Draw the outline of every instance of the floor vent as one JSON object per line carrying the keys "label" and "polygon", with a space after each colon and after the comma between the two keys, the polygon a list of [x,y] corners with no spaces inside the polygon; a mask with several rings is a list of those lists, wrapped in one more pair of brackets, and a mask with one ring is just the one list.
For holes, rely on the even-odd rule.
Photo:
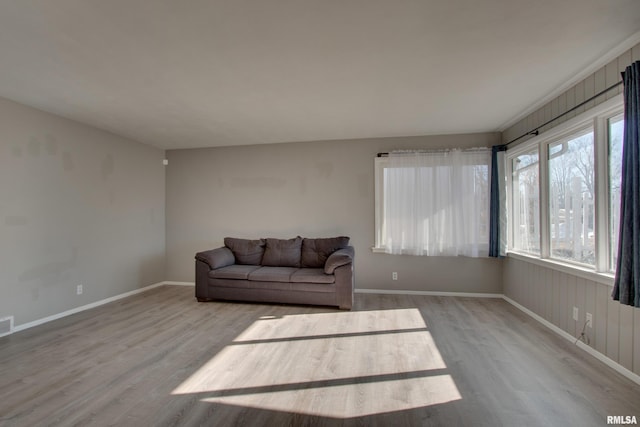
{"label": "floor vent", "polygon": [[13,316],[9,316],[9,317],[0,318],[0,337],[11,334],[13,329]]}

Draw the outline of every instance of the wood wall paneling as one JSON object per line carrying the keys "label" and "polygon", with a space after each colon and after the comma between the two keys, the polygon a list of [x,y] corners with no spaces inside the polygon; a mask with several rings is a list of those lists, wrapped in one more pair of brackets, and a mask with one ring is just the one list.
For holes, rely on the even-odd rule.
{"label": "wood wall paneling", "polygon": [[618,302],[608,298],[607,317],[607,338],[606,355],[614,361],[619,362],[619,340],[620,304]]}
{"label": "wood wall paneling", "polygon": [[586,312],[586,294],[587,290],[586,279],[580,277],[576,277],[575,290],[575,304],[579,309],[579,316],[575,326],[576,330],[574,336],[578,337],[584,330],[586,334],[585,326]]}
{"label": "wood wall paneling", "polygon": [[537,313],[538,308],[536,302],[535,296],[537,284],[535,278],[536,270],[537,266],[531,263],[528,268],[528,280],[527,278],[528,284],[527,289],[525,289],[525,300],[527,305],[532,308],[533,311]]}
{"label": "wood wall paneling", "polygon": [[552,323],[558,327],[562,328],[560,310],[561,287],[560,282],[560,272],[556,270],[553,270],[553,295],[554,293],[553,302],[553,312]]}
{"label": "wood wall paneling", "polygon": [[[595,74],[588,76],[584,81],[584,101],[595,95]],[[580,112],[583,112],[595,106],[594,101],[590,101],[584,105]]]}
{"label": "wood wall paneling", "polygon": [[633,371],[633,328],[634,308],[630,306],[620,304],[619,307],[620,310],[619,314],[620,318],[619,331],[619,363],[626,368]]}
{"label": "wood wall paneling", "polygon": [[[619,68],[618,63],[618,57],[605,66],[605,82],[607,88],[615,84],[620,81],[620,75],[618,69]],[[614,97],[619,93],[617,88],[614,90],[609,91],[606,95],[606,99],[610,99]]]}
{"label": "wood wall paneling", "polygon": [[[576,105],[581,104],[586,99],[585,96],[585,83],[586,82],[582,81],[573,86],[575,87],[575,101]],[[574,113],[574,115],[578,115],[583,112],[585,111],[584,106],[577,108]]]}
{"label": "wood wall paneling", "polygon": [[[544,117],[544,123],[545,123],[551,120],[553,116],[552,115],[551,106],[551,102],[549,102],[543,107]],[[546,129],[547,127],[543,128]]]}
{"label": "wood wall paneling", "polygon": [[[595,94],[600,92],[607,88],[606,79],[606,73],[604,67],[595,72],[594,76],[595,80]],[[605,94],[597,97],[594,101],[594,106],[599,104],[603,102],[607,99]]]}
{"label": "wood wall paneling", "polygon": [[544,278],[544,269],[537,265],[535,271],[535,276],[533,276],[533,280],[535,281],[536,285],[535,303],[536,307],[536,313],[541,316],[543,316],[545,308],[544,307],[544,293],[545,289]]}
{"label": "wood wall paneling", "polygon": [[560,273],[559,279],[560,289],[560,320],[561,328],[565,331],[569,331],[569,319],[571,319],[571,314],[569,309],[568,298],[568,277],[565,273]]}
{"label": "wood wall paneling", "polygon": [[[576,87],[575,85],[566,91],[566,109],[569,110],[576,106]],[[576,115],[575,111],[568,113],[567,116],[567,120],[568,120],[576,116]]]}
{"label": "wood wall paneling", "polygon": [[621,81],[621,77],[620,73],[624,71],[625,71],[626,67],[633,62],[632,57],[632,50],[630,49],[624,53],[617,58],[617,71],[616,76],[619,82],[620,79]]}
{"label": "wood wall paneling", "polygon": [[[559,95],[557,99],[558,99],[558,108],[559,114],[562,113],[566,112],[568,110],[567,105],[567,100],[566,93],[562,93],[564,94]],[[568,115],[562,117],[559,121],[559,123],[568,120]]]}
{"label": "wood wall paneling", "polygon": [[[584,312],[586,322],[586,313],[591,313],[592,317],[595,315],[596,288],[596,283],[592,281],[586,280],[585,283],[585,314]],[[591,347],[595,348],[595,325],[592,323],[591,327],[587,326],[585,329],[586,336],[588,337],[589,343]]]}
{"label": "wood wall paneling", "polygon": [[595,302],[596,306],[594,315],[595,345],[595,349],[601,353],[607,355],[607,331],[608,313],[609,287],[604,285],[598,285],[596,288],[596,300]]}
{"label": "wood wall paneling", "polygon": [[544,318],[554,322],[550,319],[554,319],[553,318],[554,292],[553,277],[553,271],[549,269],[545,269],[545,278],[547,286],[546,287],[546,291],[545,298],[546,296]]}
{"label": "wood wall paneling", "polygon": [[556,117],[558,117],[558,114],[560,114],[560,109],[558,105],[558,98],[555,98],[551,100],[551,117],[548,119],[550,120]]}
{"label": "wood wall paneling", "polygon": [[638,44],[631,49],[631,53],[632,57],[630,62],[625,67],[629,65],[633,62],[640,60],[640,44]]}
{"label": "wood wall paneling", "polygon": [[530,131],[536,127],[535,118],[535,113],[532,113],[528,115],[525,120],[526,123],[525,128],[526,130],[522,133],[526,132],[528,132]]}
{"label": "wood wall paneling", "polygon": [[573,308],[576,307],[579,309],[576,302],[576,277],[571,275],[563,274],[564,278],[565,276],[567,291],[567,305],[565,306],[565,310],[567,318],[567,329],[564,329],[574,337],[578,334],[576,334],[577,325],[578,321],[575,320],[573,316]]}

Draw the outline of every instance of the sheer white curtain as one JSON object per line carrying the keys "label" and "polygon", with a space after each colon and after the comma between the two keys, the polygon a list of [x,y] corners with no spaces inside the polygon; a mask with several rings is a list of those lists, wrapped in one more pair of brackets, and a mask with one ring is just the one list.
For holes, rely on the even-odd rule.
{"label": "sheer white curtain", "polygon": [[443,152],[393,152],[389,154],[388,166],[384,170],[384,187],[382,241],[387,253],[438,256],[452,256],[461,255],[475,257],[488,255],[489,229],[489,168],[491,153],[489,149],[455,150]]}

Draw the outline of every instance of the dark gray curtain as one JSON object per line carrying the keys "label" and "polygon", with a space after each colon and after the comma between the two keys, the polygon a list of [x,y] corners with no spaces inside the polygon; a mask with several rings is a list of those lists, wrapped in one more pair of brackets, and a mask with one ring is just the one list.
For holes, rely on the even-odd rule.
{"label": "dark gray curtain", "polygon": [[498,159],[498,152],[504,151],[508,148],[504,145],[492,146],[491,171],[490,196],[490,214],[489,247],[489,257],[500,257],[500,210],[500,189],[499,180],[505,178],[499,176]]}
{"label": "dark gray curtain", "polygon": [[624,134],[622,162],[621,201],[619,239],[617,267],[612,298],[618,300],[623,304],[640,307],[640,142],[639,138],[640,116],[640,60],[626,68],[622,75],[624,86]]}

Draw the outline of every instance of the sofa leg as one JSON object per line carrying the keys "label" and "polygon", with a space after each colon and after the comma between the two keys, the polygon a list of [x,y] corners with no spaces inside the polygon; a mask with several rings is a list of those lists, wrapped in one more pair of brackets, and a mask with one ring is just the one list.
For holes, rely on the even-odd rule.
{"label": "sofa leg", "polygon": [[214,300],[210,298],[199,297],[196,297],[197,301],[200,302],[210,302]]}

